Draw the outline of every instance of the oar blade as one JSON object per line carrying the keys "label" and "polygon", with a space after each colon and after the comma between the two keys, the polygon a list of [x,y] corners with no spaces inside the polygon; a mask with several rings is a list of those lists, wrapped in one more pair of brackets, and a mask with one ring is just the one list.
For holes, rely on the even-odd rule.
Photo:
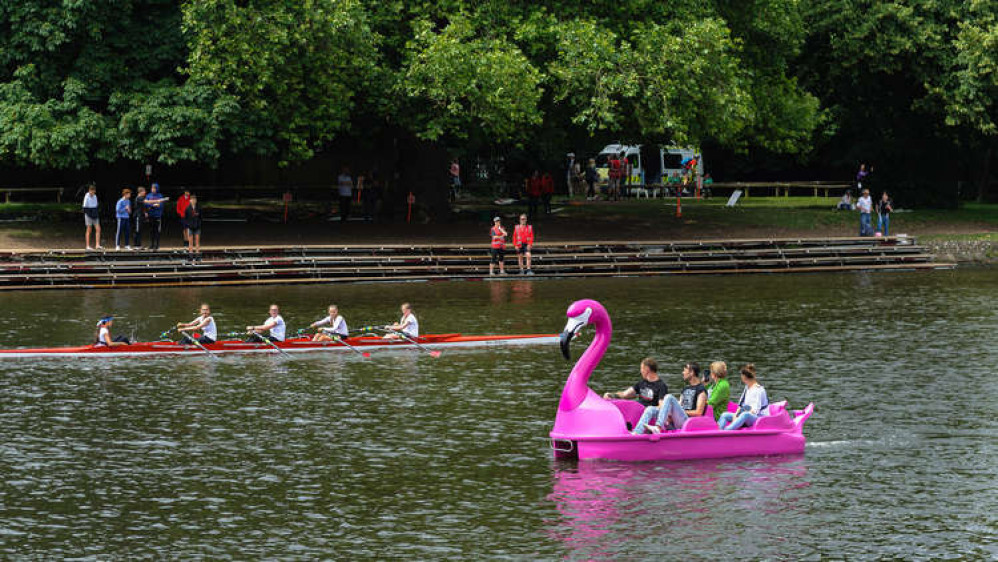
{"label": "oar blade", "polygon": [[438,358],[441,354],[441,351],[433,350],[429,352],[429,355],[434,358]]}
{"label": "oar blade", "polygon": [[362,358],[363,356],[366,360],[367,359],[371,357],[371,354],[368,352],[362,352]]}

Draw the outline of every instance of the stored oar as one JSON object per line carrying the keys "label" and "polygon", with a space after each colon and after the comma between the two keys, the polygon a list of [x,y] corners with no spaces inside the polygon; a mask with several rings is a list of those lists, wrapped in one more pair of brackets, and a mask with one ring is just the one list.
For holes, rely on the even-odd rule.
{"label": "stored oar", "polygon": [[342,339],[340,335],[333,336],[333,340],[349,348],[360,355],[365,358],[370,358],[371,354],[368,352],[362,351],[356,347],[346,342]]}
{"label": "stored oar", "polygon": [[386,328],[381,331],[392,334],[395,334],[410,342],[419,349],[427,353],[432,357],[436,358],[440,356],[441,352],[437,350],[432,350],[424,346],[403,332]]}
{"label": "stored oar", "polygon": [[264,337],[260,334],[256,332],[251,332],[252,336],[256,337],[259,340],[271,346],[272,347],[284,356],[291,359],[291,356],[273,343],[270,339]]}

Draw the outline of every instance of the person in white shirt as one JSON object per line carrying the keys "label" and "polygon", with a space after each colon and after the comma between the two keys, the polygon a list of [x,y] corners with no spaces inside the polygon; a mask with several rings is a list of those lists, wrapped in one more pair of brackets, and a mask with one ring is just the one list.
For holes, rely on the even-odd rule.
{"label": "person in white shirt", "polygon": [[332,341],[336,336],[343,337],[347,337],[349,333],[345,318],[338,314],[338,308],[335,304],[328,307],[328,316],[311,324],[309,328],[318,328],[322,326],[329,326],[328,328],[324,327],[313,337],[312,341]]}
{"label": "person in white shirt", "polygon": [[85,240],[86,250],[92,250],[90,243],[90,236],[92,227],[95,231],[95,235],[94,239],[96,249],[103,249],[100,243],[101,231],[99,216],[99,208],[98,199],[96,193],[96,185],[90,184],[87,192],[84,196],[82,207],[84,215],[86,228],[85,233]]}
{"label": "person in white shirt", "polygon": [[95,346],[104,346],[111,347],[125,345],[131,344],[127,337],[123,336],[112,338],[111,331],[113,324],[114,316],[109,316],[100,319],[97,323],[97,332]]}
{"label": "person in white shirt", "polygon": [[415,316],[409,303],[404,303],[400,306],[402,317],[398,322],[384,328],[399,333],[389,333],[384,336],[385,339],[404,339],[400,333],[412,338],[419,338],[419,326],[417,318]]}
{"label": "person in white shirt", "polygon": [[725,412],[718,421],[719,429],[724,430],[733,430],[744,426],[749,427],[753,425],[758,418],[769,415],[769,403],[765,388],[757,380],[755,366],[751,363],[743,366],[740,372],[742,381],[745,387],[738,403],[738,409],[736,413]]}
{"label": "person in white shirt", "polygon": [[339,200],[339,207],[341,223],[345,223],[349,216],[354,183],[348,167],[343,167],[340,174],[337,179],[337,188]]}
{"label": "person in white shirt", "polygon": [[177,324],[177,329],[181,334],[184,343],[193,343],[195,339],[185,332],[201,330],[201,335],[195,340],[201,344],[211,344],[217,342],[217,330],[215,322],[211,314],[209,304],[203,303],[200,307],[200,312],[198,316],[190,322]]}
{"label": "person in white shirt", "polygon": [[859,236],[873,236],[873,231],[871,217],[873,204],[868,189],[863,189],[861,195],[856,204],[856,209],[860,214],[860,227]]}
{"label": "person in white shirt", "polygon": [[[251,334],[251,338],[246,341],[252,341],[255,339],[266,338],[273,342],[283,342],[285,338],[285,323],[279,312],[279,307],[275,304],[271,304],[269,311],[269,317],[263,324],[256,326],[246,326],[247,332]],[[269,331],[267,335],[262,334],[265,331]]]}

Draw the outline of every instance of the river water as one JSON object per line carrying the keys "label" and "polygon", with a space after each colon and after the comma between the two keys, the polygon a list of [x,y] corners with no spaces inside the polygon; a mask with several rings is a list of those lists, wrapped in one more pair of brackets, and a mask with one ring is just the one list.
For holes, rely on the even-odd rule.
{"label": "river water", "polygon": [[[348,353],[276,357],[49,360],[8,360],[0,365],[0,558],[339,559],[820,559],[994,559],[998,554],[998,485],[994,476],[998,407],[998,270],[964,270],[934,272],[402,284],[0,293],[0,346],[74,345],[92,339],[94,319],[113,311],[116,332],[152,339],[174,322],[192,318],[200,301],[209,301],[222,332],[264,320],[269,302],[278,302],[292,330],[313,321],[334,301],[352,326],[393,321],[400,301],[412,301],[424,332],[507,333],[558,332],[571,301],[588,296],[604,302],[615,324],[612,344],[590,383],[596,391],[619,390],[637,381],[640,358],[654,355],[675,394],[683,361],[755,363],[771,398],[798,408],[813,400],[818,408],[804,429],[809,443],[803,456],[668,463],[554,462],[546,438],[570,364],[554,346],[446,351],[438,358],[415,352],[375,352],[369,361]],[[589,340],[573,341],[575,358]]]}

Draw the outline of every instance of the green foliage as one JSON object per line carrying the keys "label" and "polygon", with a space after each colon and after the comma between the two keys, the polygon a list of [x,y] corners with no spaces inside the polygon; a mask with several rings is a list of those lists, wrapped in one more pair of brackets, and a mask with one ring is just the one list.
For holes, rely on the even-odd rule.
{"label": "green foliage", "polygon": [[540,122],[541,74],[516,46],[501,38],[480,38],[467,18],[458,16],[440,32],[433,31],[431,23],[424,20],[416,24],[415,38],[409,44],[406,68],[397,89],[422,111],[407,114],[405,121],[410,122],[417,134],[425,139],[436,140],[447,134],[465,138],[471,128],[483,128],[499,142],[522,138],[524,130]]}
{"label": "green foliage", "polygon": [[233,0],[190,0],[184,4],[184,30],[190,41],[189,66],[191,81],[200,86],[217,88],[219,99],[230,95],[242,108],[231,127],[233,150],[279,155],[284,162],[308,159],[315,149],[349,127],[356,93],[372,84],[378,59],[377,39],[367,24],[365,11],[358,0],[260,0],[245,2]]}

